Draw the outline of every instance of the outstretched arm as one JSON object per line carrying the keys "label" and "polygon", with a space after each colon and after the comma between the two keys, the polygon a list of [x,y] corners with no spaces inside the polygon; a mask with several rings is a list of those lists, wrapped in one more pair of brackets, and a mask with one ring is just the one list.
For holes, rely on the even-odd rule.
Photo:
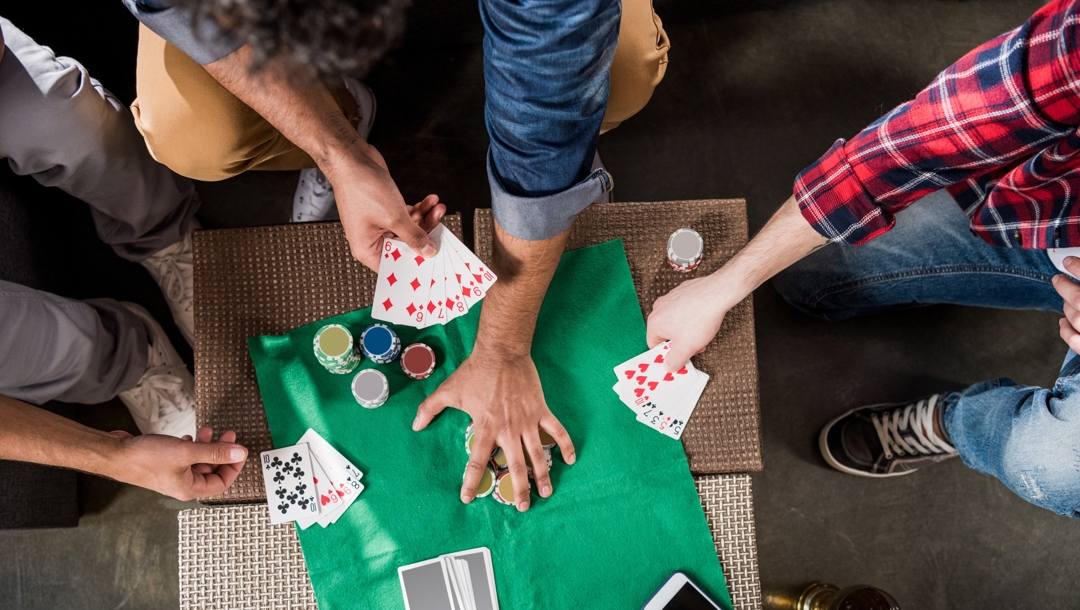
{"label": "outstretched arm", "polygon": [[477,436],[460,494],[463,502],[471,502],[491,449],[497,445],[506,455],[514,485],[515,504],[522,512],[531,506],[526,458],[532,465],[540,497],[549,497],[553,491],[540,439],[541,429],[555,438],[565,462],[573,463],[576,457],[569,435],[547,406],[530,350],[539,309],[563,250],[573,218],[611,186],[605,173],[591,171],[597,138],[608,98],[608,76],[618,33],[620,4],[615,0],[481,0],[481,16],[485,31],[485,60],[486,122],[491,142],[488,165],[495,229],[495,269],[500,278],[486,297],[473,353],[438,390],[421,405],[414,428],[420,431],[449,404],[470,413]]}
{"label": "outstretched arm", "polygon": [[687,281],[655,302],[648,319],[648,343],[651,347],[665,340],[672,340],[669,365],[678,369],[693,355],[702,351],[718,332],[726,314],[764,282],[827,243],[825,238],[812,228],[802,215],[794,198],[789,198],[750,242],[721,268],[707,276]]}
{"label": "outstretched arm", "polygon": [[209,428],[200,429],[196,439],[152,435],[132,436],[125,432],[108,433],[92,429],[39,408],[11,398],[0,396],[0,419],[4,424],[0,429],[0,459],[29,462],[77,470],[110,478],[149,489],[182,500],[221,494],[231,485],[242,468],[248,451],[236,442],[235,432],[223,432],[218,442],[212,442],[213,431]]}

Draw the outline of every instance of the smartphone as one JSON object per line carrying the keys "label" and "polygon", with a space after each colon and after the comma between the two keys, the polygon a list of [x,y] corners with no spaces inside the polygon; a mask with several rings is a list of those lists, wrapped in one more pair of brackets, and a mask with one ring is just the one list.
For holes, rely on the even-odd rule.
{"label": "smartphone", "polygon": [[680,572],[675,572],[642,608],[642,610],[723,610],[720,606],[712,600],[692,581],[684,574]]}

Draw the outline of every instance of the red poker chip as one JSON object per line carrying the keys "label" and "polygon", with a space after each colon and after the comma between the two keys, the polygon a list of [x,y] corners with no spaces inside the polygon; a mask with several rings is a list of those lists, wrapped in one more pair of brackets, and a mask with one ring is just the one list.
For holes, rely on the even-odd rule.
{"label": "red poker chip", "polygon": [[436,361],[434,350],[428,345],[421,343],[413,343],[404,348],[401,354],[400,361],[402,369],[406,375],[413,379],[420,380],[424,379],[430,376],[435,369]]}

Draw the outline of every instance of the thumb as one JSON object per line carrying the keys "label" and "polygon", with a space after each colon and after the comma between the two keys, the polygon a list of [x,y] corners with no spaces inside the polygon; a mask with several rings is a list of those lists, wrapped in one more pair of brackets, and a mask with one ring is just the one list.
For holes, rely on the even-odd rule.
{"label": "thumb", "polygon": [[420,431],[424,429],[443,411],[448,407],[448,401],[446,395],[439,391],[437,391],[430,396],[418,407],[417,414],[412,425],[413,431]]}
{"label": "thumb", "polygon": [[248,452],[246,448],[239,444],[218,442],[210,442],[206,443],[191,443],[187,445],[192,463],[219,464],[229,464],[242,462],[246,459]]}
{"label": "thumb", "polygon": [[678,342],[672,341],[670,349],[666,357],[666,363],[669,371],[676,371],[682,368],[698,350],[691,345],[685,342]]}
{"label": "thumb", "polygon": [[427,234],[411,217],[403,207],[396,220],[389,228],[394,234],[411,248],[427,258],[434,257],[438,251],[434,243]]}

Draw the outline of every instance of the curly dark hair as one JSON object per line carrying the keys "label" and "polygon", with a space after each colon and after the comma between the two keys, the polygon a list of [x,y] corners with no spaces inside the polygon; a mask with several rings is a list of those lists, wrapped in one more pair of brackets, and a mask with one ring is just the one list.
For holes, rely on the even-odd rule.
{"label": "curly dark hair", "polygon": [[405,13],[411,0],[178,0],[177,4],[191,8],[196,19],[208,17],[248,42],[252,49],[256,68],[272,57],[285,56],[310,67],[322,76],[364,76],[400,38],[405,26]]}

